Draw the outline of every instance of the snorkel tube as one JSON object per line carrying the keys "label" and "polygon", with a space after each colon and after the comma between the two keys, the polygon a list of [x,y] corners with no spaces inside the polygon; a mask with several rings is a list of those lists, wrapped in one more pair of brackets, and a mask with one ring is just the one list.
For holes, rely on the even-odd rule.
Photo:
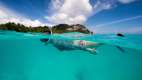
{"label": "snorkel tube", "polygon": [[44,44],[48,44],[51,39],[52,35],[52,29],[50,28],[48,28],[49,30],[43,33],[49,34],[48,35],[48,37],[46,38],[41,38],[40,41],[46,43]]}
{"label": "snorkel tube", "polygon": [[48,42],[51,40],[53,32],[52,33],[52,28],[49,27],[50,35]]}

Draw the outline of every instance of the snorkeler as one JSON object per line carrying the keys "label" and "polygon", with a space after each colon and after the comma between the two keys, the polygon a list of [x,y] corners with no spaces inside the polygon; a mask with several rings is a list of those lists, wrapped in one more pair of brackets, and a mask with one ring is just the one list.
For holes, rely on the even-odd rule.
{"label": "snorkeler", "polygon": [[49,43],[53,44],[55,48],[56,46],[56,48],[61,51],[68,50],[78,50],[76,49],[80,50],[87,51],[91,53],[92,54],[96,54],[97,53],[96,48],[100,45],[102,44],[94,42],[83,40],[68,40],[54,39],[50,39],[50,40],[47,38],[42,38],[44,39],[40,39],[40,41],[45,43],[47,45]]}

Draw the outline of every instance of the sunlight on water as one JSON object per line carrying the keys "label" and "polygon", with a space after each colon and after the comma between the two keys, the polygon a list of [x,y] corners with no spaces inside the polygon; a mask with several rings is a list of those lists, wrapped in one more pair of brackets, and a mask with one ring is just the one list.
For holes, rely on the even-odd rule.
{"label": "sunlight on water", "polygon": [[[11,32],[0,32],[0,80],[142,80],[142,48],[142,39],[141,35],[127,35],[123,38],[118,37],[112,34],[110,35],[99,35],[89,36],[91,35],[81,37],[81,38],[76,38],[78,39],[88,40],[93,41],[101,42],[105,43],[105,44],[97,48],[97,55],[90,54],[89,52],[81,51],[83,50],[64,51],[60,51],[51,44],[49,44],[45,45],[44,43],[40,41],[40,38],[44,38],[48,37],[42,34],[21,33]],[[69,39],[64,36],[64,40]],[[54,37],[54,36],[51,38],[61,38],[59,37]]]}

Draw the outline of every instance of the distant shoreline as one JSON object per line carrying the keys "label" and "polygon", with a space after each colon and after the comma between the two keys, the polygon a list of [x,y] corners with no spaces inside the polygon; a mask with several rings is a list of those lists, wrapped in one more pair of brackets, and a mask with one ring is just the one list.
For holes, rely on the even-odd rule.
{"label": "distant shoreline", "polygon": [[17,23],[17,24],[13,22],[7,22],[9,23],[1,24],[0,25],[0,30],[6,30],[20,32],[26,32],[24,33],[29,32],[37,32],[44,33],[48,34],[51,33],[51,29],[53,33],[60,33],[58,34],[63,33],[74,32],[78,32],[86,34],[93,34],[93,32],[92,32],[83,25],[79,24],[67,25],[69,24],[59,24],[51,27],[47,26],[40,26],[36,27],[32,26],[26,26],[22,24]]}

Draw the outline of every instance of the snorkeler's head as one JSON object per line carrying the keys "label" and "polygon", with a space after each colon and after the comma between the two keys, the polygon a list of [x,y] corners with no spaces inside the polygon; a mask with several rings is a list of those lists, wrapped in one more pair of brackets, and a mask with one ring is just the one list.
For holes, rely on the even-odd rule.
{"label": "snorkeler's head", "polygon": [[50,40],[47,38],[43,38],[39,40],[42,42],[48,42]]}

